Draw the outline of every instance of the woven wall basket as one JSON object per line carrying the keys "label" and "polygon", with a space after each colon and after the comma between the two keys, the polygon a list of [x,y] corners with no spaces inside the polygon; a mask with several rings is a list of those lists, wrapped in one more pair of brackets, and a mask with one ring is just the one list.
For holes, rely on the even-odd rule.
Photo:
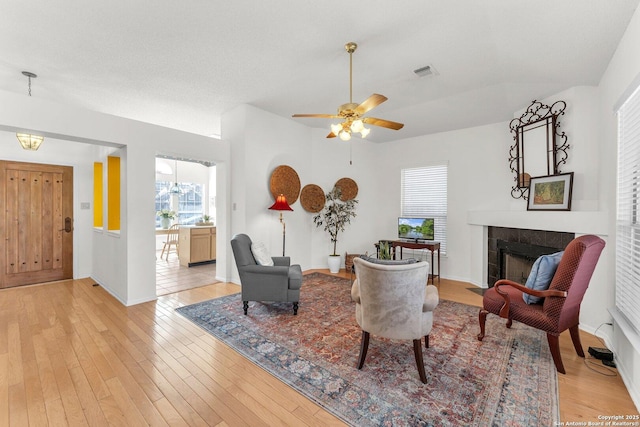
{"label": "woven wall basket", "polygon": [[302,207],[307,211],[313,213],[317,213],[321,211],[324,207],[326,201],[324,192],[320,186],[313,184],[307,184],[302,190],[300,195],[300,199]]}
{"label": "woven wall basket", "polygon": [[350,178],[345,177],[340,179],[335,183],[335,187],[340,188],[341,192],[340,200],[345,201],[353,199],[357,196],[358,192],[358,187],[355,181]]}
{"label": "woven wall basket", "polygon": [[289,205],[293,205],[297,200],[300,194],[300,190],[301,186],[299,177],[295,170],[289,166],[285,165],[280,165],[273,170],[270,181],[270,191],[275,201],[278,195],[283,194],[286,198]]}

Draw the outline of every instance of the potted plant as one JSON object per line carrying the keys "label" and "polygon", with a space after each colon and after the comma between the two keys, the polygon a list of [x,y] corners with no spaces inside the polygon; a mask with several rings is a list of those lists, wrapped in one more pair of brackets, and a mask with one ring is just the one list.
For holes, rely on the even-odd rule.
{"label": "potted plant", "polygon": [[175,211],[167,209],[163,209],[159,211],[157,211],[156,216],[160,218],[161,222],[161,227],[164,229],[168,229],[171,224],[171,220],[172,220],[178,217]]}
{"label": "potted plant", "polygon": [[208,226],[213,225],[212,219],[211,216],[207,215],[203,215],[202,219],[201,221],[196,223],[197,226]]}
{"label": "potted plant", "polygon": [[390,260],[392,259],[391,248],[390,243],[387,241],[379,241],[378,246],[378,258],[384,260]]}
{"label": "potted plant", "polygon": [[340,200],[341,192],[339,187],[334,187],[330,192],[326,194],[326,202],[323,210],[312,219],[317,227],[324,226],[324,230],[328,232],[333,246],[333,253],[328,257],[329,268],[332,273],[337,273],[340,268],[340,256],[336,250],[338,238],[338,233],[345,230],[346,225],[350,223],[351,218],[356,216],[355,208],[358,201],[355,199],[344,201]]}

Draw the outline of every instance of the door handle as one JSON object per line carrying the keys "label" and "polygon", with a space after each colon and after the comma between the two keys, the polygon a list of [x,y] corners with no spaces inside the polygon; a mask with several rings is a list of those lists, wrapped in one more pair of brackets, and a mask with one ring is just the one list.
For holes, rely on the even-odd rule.
{"label": "door handle", "polygon": [[66,233],[70,233],[72,230],[72,220],[70,217],[66,217],[65,220],[65,228],[58,231],[65,231]]}

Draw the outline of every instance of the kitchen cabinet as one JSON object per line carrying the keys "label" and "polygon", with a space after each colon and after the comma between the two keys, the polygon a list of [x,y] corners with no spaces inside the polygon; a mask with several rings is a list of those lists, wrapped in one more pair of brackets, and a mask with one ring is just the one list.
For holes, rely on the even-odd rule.
{"label": "kitchen cabinet", "polygon": [[202,263],[208,263],[215,262],[216,256],[216,228],[211,226],[181,226],[179,232],[179,257],[180,265],[189,267],[195,264]]}

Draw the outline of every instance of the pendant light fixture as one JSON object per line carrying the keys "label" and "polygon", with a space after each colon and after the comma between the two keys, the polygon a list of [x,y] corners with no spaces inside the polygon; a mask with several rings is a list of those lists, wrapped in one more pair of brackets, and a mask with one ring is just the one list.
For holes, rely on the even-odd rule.
{"label": "pendant light fixture", "polygon": [[[37,135],[22,133],[17,133],[16,136],[20,143],[23,149],[35,151],[38,150],[45,137]],[[37,75],[31,72],[27,71],[23,71],[22,74],[28,78],[28,94],[31,98],[31,79],[37,77]]]}
{"label": "pendant light fixture", "polygon": [[174,160],[175,169],[175,181],[173,186],[169,190],[171,194],[181,194],[182,192],[178,184],[178,173],[177,160]]}

